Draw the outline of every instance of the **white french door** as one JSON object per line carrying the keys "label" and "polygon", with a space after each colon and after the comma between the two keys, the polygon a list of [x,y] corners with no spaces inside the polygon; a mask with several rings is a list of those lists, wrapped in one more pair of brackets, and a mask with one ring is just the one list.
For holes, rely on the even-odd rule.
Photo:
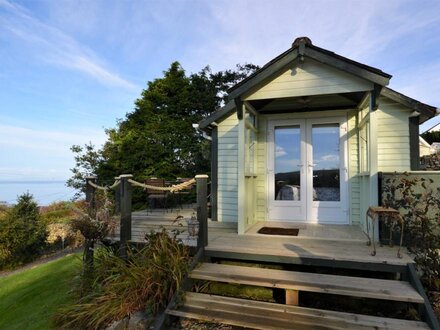
{"label": "white french door", "polygon": [[267,138],[268,144],[268,219],[279,221],[292,221],[318,223],[333,223],[348,224],[347,181],[346,130],[346,118],[328,117],[328,118],[288,120],[277,120],[269,121]]}

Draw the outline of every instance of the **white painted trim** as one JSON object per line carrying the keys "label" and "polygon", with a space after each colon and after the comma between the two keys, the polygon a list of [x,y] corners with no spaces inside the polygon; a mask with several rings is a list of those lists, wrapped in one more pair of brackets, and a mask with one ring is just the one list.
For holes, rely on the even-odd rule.
{"label": "white painted trim", "polygon": [[[246,187],[245,180],[245,137],[246,131],[244,115],[241,120],[238,121],[238,173],[237,177],[238,185],[238,198],[237,202],[238,210],[238,234],[240,235],[245,233],[246,227],[246,200],[245,191]],[[243,111],[243,115],[245,110],[244,105],[243,105],[242,109],[237,109],[237,111]]]}
{"label": "white painted trim", "polygon": [[[266,214],[267,220],[272,220],[270,215],[272,207],[281,207],[273,200],[274,192],[274,180],[273,176],[274,166],[274,128],[277,126],[301,126],[301,153],[307,155],[307,159],[302,158],[301,181],[306,183],[301,185],[301,196],[306,196],[305,191],[307,187],[311,187],[312,175],[305,175],[305,171],[309,171],[309,166],[307,166],[312,154],[311,145],[306,141],[311,141],[311,128],[313,124],[320,123],[338,123],[340,127],[340,158],[343,162],[340,172],[341,178],[341,199],[338,207],[346,214],[341,221],[327,221],[319,223],[327,223],[350,224],[349,209],[349,203],[350,195],[348,190],[349,186],[348,179],[348,126],[347,111],[331,111],[326,117],[318,116],[314,114],[310,117],[310,113],[304,114],[286,114],[278,115],[276,119],[268,119],[274,117],[274,115],[267,115],[267,128],[266,137],[267,149],[266,153],[268,169],[266,174],[267,194],[266,200],[267,210]],[[311,221],[308,218],[312,213],[313,202],[311,196],[309,196],[297,203],[293,202],[297,208],[300,208],[300,218],[298,222],[318,222],[318,219]],[[311,194],[311,189],[307,189],[310,193]],[[306,177],[308,182],[305,182]]]}

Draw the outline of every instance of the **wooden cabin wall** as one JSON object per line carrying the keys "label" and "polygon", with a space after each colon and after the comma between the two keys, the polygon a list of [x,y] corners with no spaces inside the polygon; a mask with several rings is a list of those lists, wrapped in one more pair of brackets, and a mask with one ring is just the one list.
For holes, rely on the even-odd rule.
{"label": "wooden cabin wall", "polygon": [[378,126],[377,130],[378,138],[378,170],[383,172],[406,171],[411,171],[410,152],[409,119],[411,111],[405,108],[401,105],[389,99],[381,97],[379,101],[379,109],[377,110],[378,120]]}
{"label": "wooden cabin wall", "polygon": [[218,209],[217,214],[219,222],[237,222],[238,216],[238,120],[235,112],[218,125],[218,197]]}

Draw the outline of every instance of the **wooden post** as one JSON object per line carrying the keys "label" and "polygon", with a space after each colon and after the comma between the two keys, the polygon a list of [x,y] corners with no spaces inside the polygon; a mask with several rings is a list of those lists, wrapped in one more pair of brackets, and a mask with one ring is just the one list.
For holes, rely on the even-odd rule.
{"label": "wooden post", "polygon": [[197,242],[197,249],[203,248],[208,245],[208,214],[207,205],[208,201],[207,196],[207,185],[208,175],[196,175],[195,179],[197,183],[197,219],[199,223],[199,230]]}
{"label": "wooden post", "polygon": [[131,174],[125,174],[119,176],[120,182],[120,244],[120,256],[125,259],[127,258],[127,243],[131,238],[131,226],[132,218],[131,214],[132,200],[132,185],[127,181],[133,177]]}
{"label": "wooden post", "polygon": [[[118,214],[120,213],[121,207],[121,191],[120,187],[117,187],[117,189],[115,189],[115,213]],[[115,177],[115,180],[119,180],[119,177]]]}
{"label": "wooden post", "polygon": [[[86,239],[84,243],[84,271],[86,276],[90,276],[92,274],[94,266],[94,241]],[[93,216],[96,208],[95,188],[88,183],[96,183],[96,177],[92,176],[88,176],[90,177],[86,177],[86,201],[88,205],[89,210],[88,212],[90,216]]]}
{"label": "wooden post", "polygon": [[299,291],[295,290],[286,290],[286,303],[287,305],[291,305],[298,306],[299,304]]}
{"label": "wooden post", "polygon": [[91,209],[95,209],[96,205],[95,200],[95,188],[93,187],[89,184],[90,182],[96,184],[96,177],[94,176],[89,176],[87,177],[86,178],[86,187],[85,191],[86,195],[86,201]]}

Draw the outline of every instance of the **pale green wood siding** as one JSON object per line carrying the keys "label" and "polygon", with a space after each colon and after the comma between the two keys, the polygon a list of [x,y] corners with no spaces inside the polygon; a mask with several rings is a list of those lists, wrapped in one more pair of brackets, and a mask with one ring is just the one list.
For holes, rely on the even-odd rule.
{"label": "pale green wood siding", "polygon": [[349,194],[350,221],[352,224],[361,222],[360,211],[361,207],[360,206],[360,180],[358,175],[359,173],[359,151],[358,140],[357,117],[356,111],[353,111],[348,114],[347,126],[348,142],[348,174],[349,188],[348,186]]}
{"label": "pale green wood siding", "polygon": [[244,97],[245,100],[250,100],[274,98],[302,96],[307,95],[315,95],[341,93],[372,90],[372,83],[355,76],[310,59],[306,59],[304,63],[296,64],[292,64],[289,68],[282,72],[275,78],[261,86]]}
{"label": "pale green wood siding", "polygon": [[378,171],[388,172],[401,171],[407,171],[411,170],[410,163],[409,122],[410,110],[405,108],[398,103],[382,97],[379,101],[379,109],[377,110],[378,124],[377,130],[378,144]]}
{"label": "pale green wood siding", "polygon": [[223,222],[237,222],[238,216],[238,130],[238,122],[237,115],[234,113],[218,125],[218,221]]}

